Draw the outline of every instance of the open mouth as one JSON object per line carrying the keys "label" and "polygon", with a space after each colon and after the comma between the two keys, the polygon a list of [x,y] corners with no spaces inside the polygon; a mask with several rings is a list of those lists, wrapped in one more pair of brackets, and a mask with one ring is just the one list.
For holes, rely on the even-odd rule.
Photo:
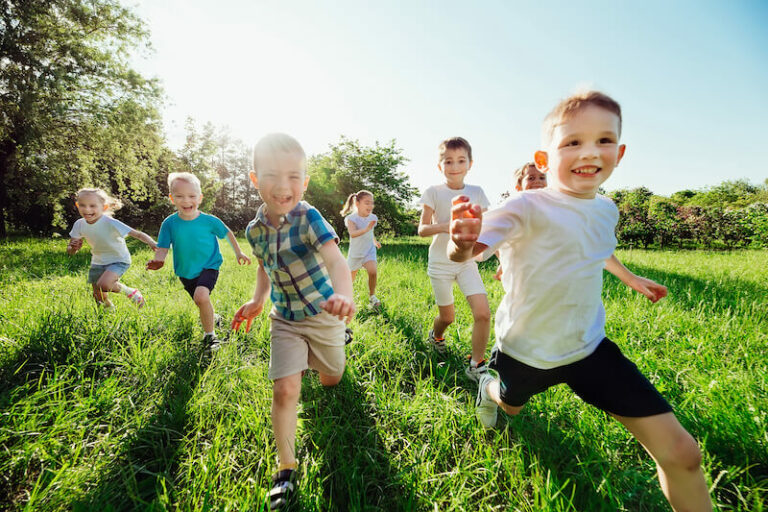
{"label": "open mouth", "polygon": [[273,196],[273,199],[277,205],[281,206],[285,206],[290,204],[293,197],[289,196]]}
{"label": "open mouth", "polygon": [[601,171],[601,168],[592,166],[586,167],[581,167],[571,170],[571,173],[575,174],[582,177],[593,177]]}

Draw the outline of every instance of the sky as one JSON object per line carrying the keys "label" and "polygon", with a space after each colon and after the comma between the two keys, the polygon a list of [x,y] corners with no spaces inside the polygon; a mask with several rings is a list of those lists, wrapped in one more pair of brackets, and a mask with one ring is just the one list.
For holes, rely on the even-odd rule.
{"label": "sky", "polygon": [[541,121],[560,99],[581,88],[598,88],[621,102],[623,113],[622,142],[628,146],[624,159],[604,186],[608,190],[644,186],[663,196],[684,189],[704,189],[726,180],[747,179],[758,185],[768,177],[768,2],[760,0],[729,2],[698,0],[624,2],[608,1],[398,1],[384,2],[285,0],[127,0],[149,29],[152,51],[135,55],[134,66],[146,76],[159,77],[167,97],[163,115],[168,143],[175,150],[183,145],[185,118],[192,117],[200,125],[210,122],[251,145],[267,132],[283,131],[299,139],[308,155],[324,152],[343,135],[367,145],[394,140],[409,161],[403,169],[420,191],[442,181],[437,166],[437,145],[445,138],[459,134],[472,143],[474,164],[465,182],[482,186],[492,203],[511,186],[512,171],[530,159],[539,146]]}

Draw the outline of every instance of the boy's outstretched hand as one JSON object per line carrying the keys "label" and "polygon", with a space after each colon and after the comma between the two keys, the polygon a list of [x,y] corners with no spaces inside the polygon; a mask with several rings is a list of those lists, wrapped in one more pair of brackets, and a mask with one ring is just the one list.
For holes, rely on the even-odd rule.
{"label": "boy's outstretched hand", "polygon": [[235,314],[230,327],[235,331],[239,330],[242,323],[246,320],[245,332],[248,333],[251,327],[253,319],[263,311],[264,303],[251,300],[242,305]]}
{"label": "boy's outstretched hand", "polygon": [[465,261],[473,256],[473,250],[480,233],[482,224],[482,208],[478,205],[469,203],[469,197],[463,195],[455,197],[452,201],[452,212],[449,230],[451,240],[455,248],[449,248],[449,256],[452,261]]}
{"label": "boy's outstretched hand", "polygon": [[649,279],[639,276],[635,276],[628,284],[631,288],[647,297],[652,303],[654,303],[667,296],[668,292],[667,287]]}
{"label": "boy's outstretched hand", "polygon": [[163,267],[164,265],[164,261],[162,260],[154,260],[154,259],[147,262],[146,267],[147,270],[157,270]]}
{"label": "boy's outstretched hand", "polygon": [[251,263],[251,259],[247,257],[244,253],[240,252],[236,254],[238,264],[243,265],[245,264],[250,265]]}
{"label": "boy's outstretched hand", "polygon": [[353,300],[350,298],[340,294],[334,293],[329,299],[320,303],[320,307],[330,314],[337,317],[346,323],[348,323],[355,314],[356,308]]}
{"label": "boy's outstretched hand", "polygon": [[67,252],[69,255],[73,255],[82,248],[83,244],[83,238],[79,238],[81,239],[71,238],[67,246]]}

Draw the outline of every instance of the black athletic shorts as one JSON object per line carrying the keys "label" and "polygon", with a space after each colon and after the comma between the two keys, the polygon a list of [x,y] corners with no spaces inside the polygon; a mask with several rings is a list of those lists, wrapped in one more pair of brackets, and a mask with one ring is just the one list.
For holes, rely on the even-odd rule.
{"label": "black athletic shorts", "polygon": [[645,417],[673,411],[671,406],[639,370],[636,365],[624,356],[617,345],[606,337],[591,355],[579,361],[556,368],[544,370],[529,366],[497,350],[492,353],[490,367],[500,374],[500,393],[502,401],[509,405],[518,407],[523,405],[534,395],[542,392],[555,384],[566,383],[584,401],[607,412],[626,417]]}
{"label": "black athletic shorts", "polygon": [[182,282],[185,289],[193,299],[195,290],[199,285],[200,286],[207,288],[212,292],[216,284],[219,275],[219,271],[215,269],[204,269],[199,276],[191,279],[187,279],[179,276],[180,281]]}

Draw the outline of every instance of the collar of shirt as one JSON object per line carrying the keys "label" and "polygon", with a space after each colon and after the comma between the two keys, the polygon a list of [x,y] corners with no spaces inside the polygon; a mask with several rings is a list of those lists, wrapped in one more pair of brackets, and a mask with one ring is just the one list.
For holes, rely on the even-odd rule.
{"label": "collar of shirt", "polygon": [[268,227],[275,229],[279,229],[286,223],[291,223],[296,215],[303,210],[305,210],[304,201],[299,201],[295,207],[291,211],[280,217],[280,224],[277,226],[273,226],[268,219],[266,211],[267,211],[266,204],[262,204],[257,212],[255,219],[256,221],[261,223]]}

